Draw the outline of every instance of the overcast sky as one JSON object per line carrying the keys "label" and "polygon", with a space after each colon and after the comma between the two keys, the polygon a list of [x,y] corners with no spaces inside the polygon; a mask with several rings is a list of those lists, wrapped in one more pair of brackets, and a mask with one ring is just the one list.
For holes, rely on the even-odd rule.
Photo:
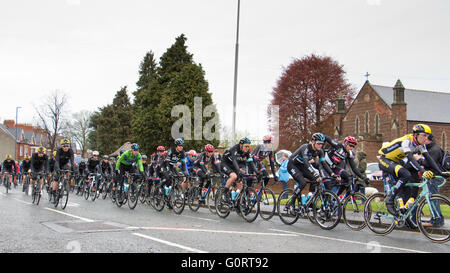
{"label": "overcast sky", "polygon": [[[69,94],[69,111],[94,110],[112,102],[113,95],[123,86],[128,86],[129,94],[136,89],[139,65],[147,51],[152,50],[158,59],[182,32],[186,35],[188,50],[193,54],[195,63],[202,63],[214,102],[218,107],[223,125],[231,127],[237,8],[237,0],[135,0],[131,1],[93,0],[17,0],[13,1],[1,0],[0,8],[0,120],[15,119],[16,106],[22,107],[19,111],[19,122],[33,123],[35,114],[32,104],[40,104],[40,99],[51,91],[59,89]],[[364,73],[370,72],[370,83],[393,86],[399,77],[406,88],[450,92],[450,1],[446,0],[309,0],[242,0],[240,25],[237,130],[249,130],[252,136],[259,137],[267,133],[266,108],[271,98],[270,94],[282,72],[282,68],[288,66],[292,60],[313,53],[330,56],[343,65],[350,83],[359,91],[365,80]]]}

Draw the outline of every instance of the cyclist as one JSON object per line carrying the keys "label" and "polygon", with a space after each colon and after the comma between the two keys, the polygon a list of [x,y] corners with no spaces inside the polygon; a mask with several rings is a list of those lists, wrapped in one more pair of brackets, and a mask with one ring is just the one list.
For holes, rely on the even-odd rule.
{"label": "cyclist", "polygon": [[[322,178],[318,170],[322,167],[328,172],[332,174],[332,172],[327,165],[323,164],[325,157],[323,149],[322,150],[325,140],[325,136],[321,133],[318,132],[313,134],[310,142],[302,145],[289,157],[289,161],[287,167],[289,173],[292,177],[298,184],[297,193],[303,190],[307,183],[305,178],[309,179],[311,183],[312,182],[316,182],[318,183],[322,181]],[[319,163],[316,162],[316,157],[319,157]]]}
{"label": "cyclist", "polygon": [[53,172],[54,172],[54,168],[56,160],[55,159],[56,155],[56,151],[53,151],[51,155],[53,156],[48,160],[48,175],[47,177],[48,181],[51,181],[51,177]]}
{"label": "cyclist", "polygon": [[[171,175],[178,175],[176,168],[178,162],[181,162],[181,170],[185,176],[189,176],[188,175],[186,164],[186,155],[184,151],[183,152],[184,146],[184,142],[181,138],[177,138],[174,142],[175,146],[170,149],[165,157],[164,164],[162,167],[162,177],[163,175],[162,185],[169,187],[172,181]],[[183,190],[187,189],[186,178],[183,178],[182,187]]]}
{"label": "cyclist", "polygon": [[[406,183],[413,181],[413,175],[418,175],[419,171],[426,179],[431,179],[435,174],[431,171],[427,170],[417,162],[418,157],[414,154],[422,154],[430,164],[436,164],[432,158],[428,154],[425,145],[427,137],[431,132],[430,126],[423,124],[416,124],[412,130],[412,134],[408,134],[382,146],[382,147],[379,151],[380,157],[379,162],[379,166],[382,171],[387,173],[393,175],[397,182],[390,193],[386,196],[386,207],[389,213],[395,216],[399,216],[394,207],[394,200]],[[439,175],[443,175],[440,171]],[[439,169],[438,167],[434,169]]]}
{"label": "cyclist", "polygon": [[11,185],[13,181],[13,177],[16,167],[14,160],[12,160],[12,156],[8,154],[9,155],[6,155],[5,159],[2,165],[3,179],[8,174],[10,174],[9,181],[10,185]]}
{"label": "cyclist", "polygon": [[[358,142],[356,138],[352,136],[348,136],[345,138],[343,143],[339,143],[330,137],[325,134],[325,141],[331,145],[331,147],[325,154],[325,159],[323,165],[327,165],[332,172],[327,174],[333,177],[339,176],[345,184],[338,188],[337,194],[338,196],[346,189],[346,185],[349,185],[350,181],[350,174],[345,170],[348,162],[354,174],[360,178],[368,185],[371,181],[359,171],[354,161],[355,154],[354,156],[353,149],[357,146]],[[358,191],[357,189],[354,191]]]}
{"label": "cyclist", "polygon": [[126,172],[130,173],[135,173],[135,168],[133,167],[133,163],[136,163],[138,167],[138,170],[142,178],[142,179],[146,179],[142,162],[142,157],[139,151],[139,146],[136,142],[131,144],[131,149],[124,152],[119,158],[115,166],[116,175],[116,179],[114,179],[114,184],[113,191],[117,186],[117,182],[118,180],[123,188],[123,176]]}
{"label": "cyclist", "polygon": [[[232,184],[234,182],[243,175],[245,174],[245,171],[241,168],[244,167],[248,164],[250,168],[250,173],[255,173],[260,176],[253,161],[253,158],[250,153],[250,148],[251,140],[245,136],[244,138],[240,139],[239,143],[224,152],[221,165],[221,171],[229,177],[225,185],[224,193],[227,200],[229,196],[229,191]],[[242,183],[240,182],[237,186],[237,192],[242,189]]]}
{"label": "cyclist", "polygon": [[97,151],[93,151],[92,155],[93,156],[89,158],[85,168],[84,177],[87,182],[89,175],[93,174],[94,175],[98,178],[101,174],[102,176],[102,169],[100,163],[99,156],[99,152]]}
{"label": "cyclist", "polygon": [[194,164],[197,159],[197,152],[194,150],[190,150],[186,158],[186,165],[188,173],[191,174],[193,171]]}
{"label": "cyclist", "polygon": [[162,178],[162,166],[164,166],[165,157],[164,153],[165,151],[165,147],[163,146],[158,146],[157,149],[157,153],[153,156],[152,157],[152,161],[149,167],[149,171],[150,177],[155,178]]}
{"label": "cyclist", "polygon": [[[201,190],[204,187],[208,188],[209,187],[210,179],[210,173],[206,167],[210,162],[212,166],[216,166],[211,169],[215,170],[219,170],[220,168],[219,164],[221,164],[213,153],[215,148],[212,144],[207,144],[204,148],[204,152],[202,152],[194,163],[193,168],[193,173],[194,173],[198,176],[200,181],[199,186]],[[205,186],[204,184],[205,180],[208,182]]]}
{"label": "cyclist", "polygon": [[272,143],[273,137],[269,135],[267,135],[263,137],[263,144],[257,145],[253,151],[252,154],[254,161],[256,164],[256,166],[260,173],[262,173],[264,186],[268,183],[269,179],[268,175],[268,171],[267,171],[263,161],[267,158],[269,162],[272,172],[274,179],[274,181],[278,181],[278,178],[275,172],[274,157],[273,151],[272,148]]}
{"label": "cyclist", "polygon": [[105,155],[102,157],[103,159],[100,164],[101,172],[106,180],[112,179],[111,178],[113,174],[113,168],[110,162],[109,161],[109,156],[107,155]]}
{"label": "cyclist", "polygon": [[61,147],[56,151],[54,171],[52,190],[52,196],[54,195],[59,186],[59,178],[60,178],[58,173],[61,169],[74,171],[74,153],[70,146],[71,143],[69,139],[64,139],[60,141],[60,143]]}
{"label": "cyclist", "polygon": [[29,175],[31,172],[31,160],[30,162],[31,157],[27,155],[24,158],[24,159],[21,164],[21,172],[22,174],[21,179],[22,183],[25,183],[27,175]]}
{"label": "cyclist", "polygon": [[[33,188],[34,184],[38,177],[37,176],[39,172],[43,172],[45,176],[46,176],[49,169],[48,164],[48,156],[45,154],[46,150],[44,147],[39,147],[36,151],[32,156],[31,160],[31,164],[30,164],[32,176],[31,177],[31,184]],[[41,192],[42,192],[44,180],[42,179],[40,182],[40,186]]]}

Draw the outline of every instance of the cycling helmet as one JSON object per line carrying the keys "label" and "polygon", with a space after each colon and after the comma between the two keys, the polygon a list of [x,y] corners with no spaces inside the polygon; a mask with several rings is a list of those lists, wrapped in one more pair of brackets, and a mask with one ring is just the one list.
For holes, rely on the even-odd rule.
{"label": "cycling helmet", "polygon": [[147,160],[148,159],[146,155],[142,155],[142,160]]}
{"label": "cycling helmet", "polygon": [[215,148],[212,144],[208,144],[206,145],[205,146],[205,151],[210,152],[214,152]]}
{"label": "cycling helmet", "polygon": [[273,138],[271,135],[267,135],[263,137],[263,141],[264,143],[268,143],[272,142]]}
{"label": "cycling helmet", "polygon": [[57,151],[53,151],[53,156],[56,156]]}
{"label": "cycling helmet", "polygon": [[105,155],[101,158],[108,160],[109,158],[109,156],[107,155]]}
{"label": "cycling helmet", "polygon": [[416,124],[415,126],[414,124],[413,130],[412,128],[413,133],[423,133],[430,134],[431,132],[431,131],[430,127],[424,124]]}
{"label": "cycling helmet", "polygon": [[121,155],[127,151],[125,149],[121,149],[120,154]]}
{"label": "cycling helmet", "polygon": [[82,165],[86,164],[86,162],[83,158],[80,162],[80,164],[84,164]]}
{"label": "cycling helmet", "polygon": [[317,132],[319,133],[314,133],[312,136],[312,140],[315,141],[323,141],[321,142],[325,141],[325,136],[321,133]]}
{"label": "cycling helmet", "polygon": [[35,150],[39,153],[45,153],[46,151],[46,149],[45,148],[41,146],[42,147],[37,148],[37,150]]}
{"label": "cycling helmet", "polygon": [[24,158],[24,160],[29,160],[30,158],[29,154],[28,156],[27,154]]}
{"label": "cycling helmet", "polygon": [[165,151],[165,147],[163,146],[158,146],[157,149],[157,151],[161,151],[161,152]]}
{"label": "cycling helmet", "polygon": [[356,138],[352,136],[347,136],[344,140],[344,142],[356,145],[358,144],[358,142]]}
{"label": "cycling helmet", "polygon": [[140,150],[139,149],[139,145],[137,143],[133,143],[132,145],[131,143],[131,150],[136,151]]}
{"label": "cycling helmet", "polygon": [[198,153],[194,150],[190,150],[188,153],[188,155],[192,156],[196,156],[197,154]]}
{"label": "cycling helmet", "polygon": [[184,145],[184,141],[180,138],[179,138],[174,141],[174,142],[176,146],[183,146]]}
{"label": "cycling helmet", "polygon": [[239,142],[239,144],[251,144],[251,140],[249,138],[245,137],[243,138],[241,138]]}
{"label": "cycling helmet", "polygon": [[92,155],[95,156],[99,156],[99,152],[97,151],[93,151]]}
{"label": "cycling helmet", "polygon": [[69,139],[64,139],[60,141],[60,144],[63,145],[70,145],[71,143]]}
{"label": "cycling helmet", "polygon": [[12,159],[12,156],[8,154],[8,156],[7,154],[5,158],[8,159]]}

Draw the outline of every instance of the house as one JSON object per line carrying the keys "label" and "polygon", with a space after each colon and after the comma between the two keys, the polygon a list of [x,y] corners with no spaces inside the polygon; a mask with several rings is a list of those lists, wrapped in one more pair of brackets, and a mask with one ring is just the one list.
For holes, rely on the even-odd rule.
{"label": "house", "polygon": [[10,131],[4,128],[4,127],[0,125],[0,159],[2,163],[6,156],[7,155],[12,155],[14,158],[15,143],[15,139],[14,135],[9,132]]}
{"label": "house", "polygon": [[337,100],[337,107],[334,116],[334,137],[339,140],[343,140],[348,135],[356,136],[359,140],[358,149],[364,151],[367,155],[367,162],[377,162],[378,151],[384,142],[389,142],[410,132],[415,124],[422,123],[429,125],[436,139],[436,142],[445,150],[449,149],[450,133],[450,109],[448,105],[450,102],[450,93],[426,91],[422,90],[406,89],[399,79],[394,87],[374,85],[367,80],[348,109],[346,109],[344,98],[340,97]]}

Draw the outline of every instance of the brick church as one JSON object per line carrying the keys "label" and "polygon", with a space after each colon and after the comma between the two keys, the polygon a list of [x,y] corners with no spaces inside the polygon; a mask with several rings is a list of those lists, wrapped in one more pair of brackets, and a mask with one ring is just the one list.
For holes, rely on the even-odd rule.
{"label": "brick church", "polygon": [[411,132],[413,126],[418,123],[424,123],[429,125],[435,137],[437,143],[445,150],[449,150],[450,132],[450,93],[435,92],[429,91],[406,89],[399,79],[394,87],[374,85],[367,80],[348,109],[346,109],[345,100],[341,97],[337,99],[337,107],[334,117],[334,138],[341,140],[348,135],[356,136],[359,140],[358,149],[364,151],[367,155],[367,162],[377,162],[378,151],[384,142],[388,142]]}

